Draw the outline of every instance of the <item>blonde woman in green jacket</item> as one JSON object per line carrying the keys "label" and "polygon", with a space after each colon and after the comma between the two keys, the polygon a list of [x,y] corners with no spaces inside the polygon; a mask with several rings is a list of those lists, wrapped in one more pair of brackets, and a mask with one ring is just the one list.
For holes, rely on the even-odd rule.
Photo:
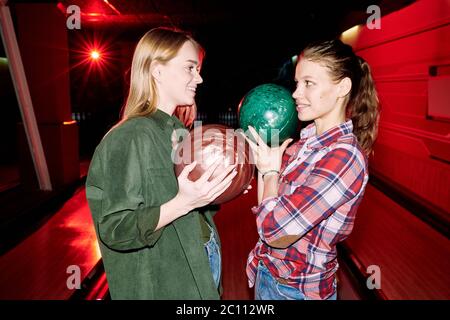
{"label": "blonde woman in green jacket", "polygon": [[200,72],[204,51],[196,41],[184,32],[163,28],[149,30],[141,39],[136,47],[132,62],[130,88],[121,121],[106,135],[96,149],[90,167],[86,184],[86,194],[93,218],[112,299],[219,299],[220,276],[221,270],[220,243],[212,217],[214,211],[206,210],[206,206],[228,188],[236,173],[231,165],[221,176],[208,181],[218,163],[211,166],[199,180],[192,182],[186,177],[195,166],[195,162],[187,166],[177,179],[175,175],[171,158],[173,132],[185,126],[172,114],[177,106],[193,105],[197,86],[203,82]]}

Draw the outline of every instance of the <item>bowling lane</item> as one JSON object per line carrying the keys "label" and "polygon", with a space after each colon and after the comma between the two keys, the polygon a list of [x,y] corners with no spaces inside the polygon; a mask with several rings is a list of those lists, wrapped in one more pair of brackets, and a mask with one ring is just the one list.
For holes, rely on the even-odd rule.
{"label": "bowling lane", "polygon": [[244,300],[253,299],[254,294],[252,289],[248,288],[247,279],[245,272],[247,258],[248,254],[257,242],[258,236],[256,229],[255,215],[251,212],[251,207],[256,204],[257,200],[256,185],[256,178],[251,181],[252,188],[247,194],[243,194],[238,198],[226,203],[222,204],[220,209],[214,219],[220,235],[222,246],[223,289],[224,289],[222,298],[225,300]]}
{"label": "bowling lane", "polygon": [[345,243],[359,260],[365,270],[370,266],[376,266],[380,268],[381,280],[381,290],[387,299],[450,299],[450,276],[448,272],[450,268],[450,240],[386,196],[376,188],[369,184],[367,188],[365,196],[359,209],[353,232]]}
{"label": "bowling lane", "polygon": [[67,299],[73,294],[74,290],[67,287],[67,278],[74,274],[74,270],[67,274],[67,271],[79,269],[81,281],[89,274],[99,260],[100,255],[92,222],[89,209],[86,201],[84,187],[80,187],[74,194],[49,220],[46,224],[30,235],[18,245],[0,257],[0,299]]}

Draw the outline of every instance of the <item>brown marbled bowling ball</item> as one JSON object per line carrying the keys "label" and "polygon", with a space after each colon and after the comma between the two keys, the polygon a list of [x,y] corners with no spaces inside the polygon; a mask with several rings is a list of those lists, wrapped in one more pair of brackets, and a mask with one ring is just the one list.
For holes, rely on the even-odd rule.
{"label": "brown marbled bowling ball", "polygon": [[219,158],[221,163],[212,176],[210,180],[220,174],[228,165],[237,163],[237,174],[234,178],[230,186],[217,198],[211,203],[220,204],[229,201],[241,194],[248,186],[253,178],[255,166],[250,158],[250,151],[248,143],[242,135],[236,133],[232,128],[218,124],[209,124],[193,128],[179,145],[174,157],[176,175],[179,175],[185,166],[191,163],[195,160],[197,164],[193,171],[187,176],[190,180],[195,181]]}

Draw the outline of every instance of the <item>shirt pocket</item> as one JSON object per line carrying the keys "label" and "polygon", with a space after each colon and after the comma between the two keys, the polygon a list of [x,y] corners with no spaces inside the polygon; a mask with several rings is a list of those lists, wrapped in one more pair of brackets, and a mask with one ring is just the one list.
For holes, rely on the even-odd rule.
{"label": "shirt pocket", "polygon": [[156,168],[152,167],[147,169],[148,178],[146,183],[147,189],[146,194],[149,205],[159,205],[164,203],[173,198],[177,194],[178,190],[178,184],[177,179],[174,172],[173,167],[160,167]]}

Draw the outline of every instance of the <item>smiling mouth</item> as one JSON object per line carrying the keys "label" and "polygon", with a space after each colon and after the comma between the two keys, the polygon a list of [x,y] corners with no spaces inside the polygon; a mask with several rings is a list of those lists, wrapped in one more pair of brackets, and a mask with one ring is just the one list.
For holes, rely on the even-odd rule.
{"label": "smiling mouth", "polygon": [[194,87],[187,87],[188,90],[194,92],[195,93],[196,92],[196,88]]}
{"label": "smiling mouth", "polygon": [[296,109],[299,111],[301,111],[309,107],[309,105],[297,105]]}

